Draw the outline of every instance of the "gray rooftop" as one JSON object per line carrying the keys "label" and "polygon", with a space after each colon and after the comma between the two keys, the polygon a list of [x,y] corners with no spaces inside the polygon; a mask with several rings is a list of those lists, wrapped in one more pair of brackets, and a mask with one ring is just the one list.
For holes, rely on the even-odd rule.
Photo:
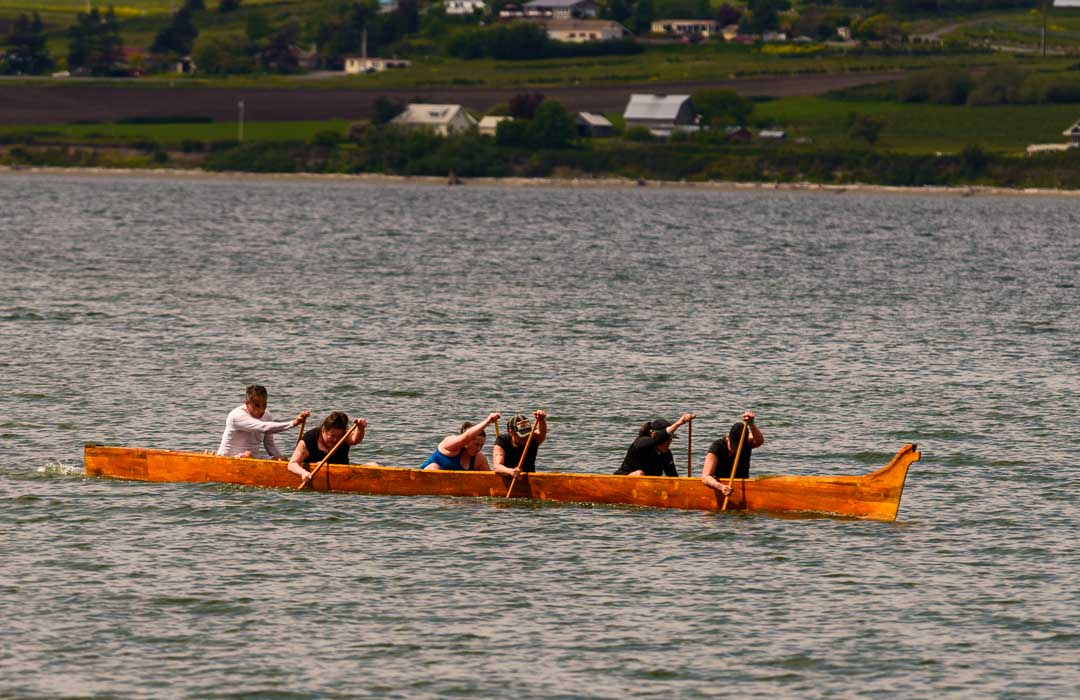
{"label": "gray rooftop", "polygon": [[624,112],[624,119],[653,120],[674,120],[678,115],[683,104],[690,99],[690,95],[668,95],[632,94],[629,102]]}

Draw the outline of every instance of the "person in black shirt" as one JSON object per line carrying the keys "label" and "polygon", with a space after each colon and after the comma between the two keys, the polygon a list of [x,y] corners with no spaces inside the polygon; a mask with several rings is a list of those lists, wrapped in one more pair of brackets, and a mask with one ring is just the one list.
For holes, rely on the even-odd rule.
{"label": "person in black shirt", "polygon": [[735,479],[749,479],[749,469],[752,449],[764,444],[765,439],[755,422],[755,412],[747,411],[742,414],[742,421],[732,425],[727,435],[713,442],[707,453],[702,474],[702,481],[705,485],[726,495],[730,494],[731,489],[723,480],[730,478],[733,463],[743,431],[744,422],[747,427],[747,434],[739,458],[739,464],[735,472]]}
{"label": "person in black shirt", "polygon": [[[287,466],[289,470],[302,478],[301,486],[305,485],[311,480],[311,473],[305,468],[306,464],[316,464],[324,459],[330,450],[335,450],[326,462],[336,464],[349,464],[349,448],[358,444],[364,439],[367,425],[366,419],[362,418],[355,419],[350,426],[348,416],[341,412],[333,412],[326,417],[319,428],[314,428],[306,432],[296,446]],[[347,428],[350,430],[349,436],[337,449],[333,449],[344,435]]]}
{"label": "person in black shirt", "polygon": [[657,419],[643,424],[640,428],[638,437],[629,448],[619,469],[614,472],[615,475],[643,476],[662,476],[677,477],[678,475],[670,449],[671,441],[676,430],[682,425],[692,420],[696,414],[684,413],[673,425],[664,419]]}
{"label": "person in black shirt", "polygon": [[[529,436],[533,430],[533,426],[525,415],[517,414],[507,422],[507,431],[498,437],[494,443],[492,464],[495,472],[510,475],[515,478],[520,478],[522,473],[531,473],[536,471],[536,458],[539,445],[545,440],[547,432],[546,412],[542,410],[534,411],[535,427],[530,443]],[[521,458],[528,441],[529,447],[523,462]],[[517,468],[520,462],[521,468]]]}

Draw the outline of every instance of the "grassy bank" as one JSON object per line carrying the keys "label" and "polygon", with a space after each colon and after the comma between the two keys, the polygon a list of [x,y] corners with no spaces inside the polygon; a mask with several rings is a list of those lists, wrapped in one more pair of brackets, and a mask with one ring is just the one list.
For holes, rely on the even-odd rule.
{"label": "grassy bank", "polygon": [[[779,127],[787,132],[788,149],[802,145],[835,150],[865,148],[868,144],[854,140],[846,124],[851,113],[869,116],[881,122],[880,136],[871,149],[877,152],[916,155],[959,152],[971,144],[991,153],[1020,154],[1028,144],[1064,142],[1061,132],[1080,117],[1080,106],[1068,104],[1007,105],[983,107],[938,105],[877,100],[852,100],[823,97],[792,97],[757,102],[752,118],[754,127]],[[126,146],[154,141],[169,150],[191,140],[206,143],[236,140],[239,136],[236,122],[205,123],[80,123],[33,126],[0,126],[0,143],[16,144]],[[244,128],[245,140],[260,142],[309,142],[321,132],[334,132],[344,138],[350,123],[344,120],[289,122],[248,122]],[[593,146],[600,149],[623,143],[622,139],[609,141],[597,140]],[[609,114],[612,120],[620,124],[620,114]]]}

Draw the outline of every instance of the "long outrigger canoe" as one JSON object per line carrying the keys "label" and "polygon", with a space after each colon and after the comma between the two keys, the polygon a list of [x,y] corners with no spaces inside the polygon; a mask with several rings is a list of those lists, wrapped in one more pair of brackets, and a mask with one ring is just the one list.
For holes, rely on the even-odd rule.
{"label": "long outrigger canoe", "polygon": [[[909,465],[921,459],[915,444],[907,444],[881,469],[863,476],[772,476],[734,481],[728,510],[819,513],[886,521],[895,521]],[[280,461],[220,457],[208,454],[86,444],[84,451],[85,475],[155,482],[219,482],[260,487],[297,488],[299,479]],[[707,510],[720,510],[724,496],[702,484],[698,478],[642,477],[544,472],[531,474],[515,481],[510,497],[576,503],[625,504],[648,507]],[[512,479],[494,472],[438,471],[362,465],[326,465],[314,476],[312,487],[316,490],[382,495],[434,495],[468,497],[505,497]]]}

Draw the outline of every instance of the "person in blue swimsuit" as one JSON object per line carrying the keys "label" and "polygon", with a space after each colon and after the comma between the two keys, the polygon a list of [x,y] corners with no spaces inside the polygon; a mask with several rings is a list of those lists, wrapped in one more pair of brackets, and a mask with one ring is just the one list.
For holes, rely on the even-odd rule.
{"label": "person in blue swimsuit", "polygon": [[490,466],[482,452],[486,439],[485,427],[501,418],[499,413],[491,413],[485,420],[475,425],[469,422],[464,423],[459,434],[447,436],[438,445],[434,452],[420,468],[426,470],[467,470],[490,471]]}

